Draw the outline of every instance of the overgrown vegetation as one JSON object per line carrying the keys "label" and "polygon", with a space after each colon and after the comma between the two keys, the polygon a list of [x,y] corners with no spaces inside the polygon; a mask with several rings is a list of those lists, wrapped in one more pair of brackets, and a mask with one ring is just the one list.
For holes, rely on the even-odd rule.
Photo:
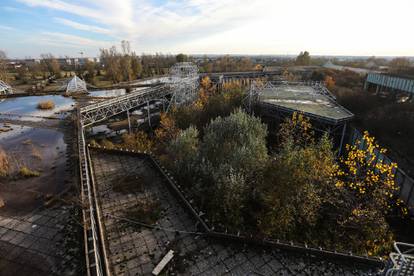
{"label": "overgrown vegetation", "polygon": [[[300,114],[295,114],[280,125],[277,148],[271,151],[266,147],[267,127],[259,119],[245,113],[240,108],[243,90],[233,86],[224,94],[209,88],[209,83],[205,80],[199,100],[192,105],[178,108],[171,114],[162,116],[160,127],[156,131],[155,150],[164,164],[171,170],[183,189],[198,207],[205,212],[210,222],[220,231],[241,232],[248,235],[288,240],[343,250],[351,250],[360,254],[381,255],[389,249],[393,236],[387,221],[390,213],[404,215],[407,211],[393,195],[399,189],[392,184],[396,164],[386,165],[379,160],[375,168],[369,166],[377,151],[383,151],[367,132],[363,138],[368,147],[365,151],[349,145],[343,159],[338,161],[330,139],[326,134],[319,138],[314,134],[310,120]],[[213,109],[211,102],[216,102]]]}
{"label": "overgrown vegetation", "polygon": [[132,220],[124,222],[128,225],[132,227],[136,227],[141,228],[140,224],[133,223],[136,222],[143,223],[149,225],[153,225],[160,219],[162,211],[161,205],[159,201],[152,200],[148,197],[144,197],[146,198],[141,199],[137,204],[131,207],[124,211],[124,216],[130,220]]}
{"label": "overgrown vegetation", "polygon": [[22,166],[19,171],[20,176],[24,177],[25,178],[36,177],[40,176],[40,172],[31,169],[26,166]]}
{"label": "overgrown vegetation", "polygon": [[8,175],[9,173],[9,163],[7,154],[0,146],[0,177],[3,177]]}
{"label": "overgrown vegetation", "polygon": [[[414,104],[411,102],[399,102],[394,98],[383,95],[376,95],[372,92],[363,90],[364,80],[365,77],[350,71],[344,71],[324,70],[316,72],[312,75],[312,80],[330,81],[329,89],[336,95],[338,102],[356,115],[356,117],[353,121],[358,128],[367,130],[378,138],[380,142],[390,149],[389,155],[398,162],[407,173],[414,175],[414,163],[410,160],[414,160],[414,150],[411,139],[414,135]],[[390,96],[394,95],[391,92]]]}
{"label": "overgrown vegetation", "polygon": [[43,110],[47,110],[54,109],[55,105],[55,103],[51,100],[47,100],[43,101],[40,101],[37,106],[37,108]]}

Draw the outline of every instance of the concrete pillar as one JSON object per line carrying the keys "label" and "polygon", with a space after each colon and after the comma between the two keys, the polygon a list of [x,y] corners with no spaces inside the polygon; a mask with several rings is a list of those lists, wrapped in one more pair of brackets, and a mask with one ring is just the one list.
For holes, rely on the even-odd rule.
{"label": "concrete pillar", "polygon": [[148,120],[149,126],[151,129],[151,122],[150,109],[150,105],[148,100],[147,102],[147,106]]}
{"label": "concrete pillar", "polygon": [[131,128],[131,124],[130,119],[129,110],[127,110],[127,117],[128,121],[129,133],[130,135],[132,133]]}
{"label": "concrete pillar", "polygon": [[347,125],[345,121],[342,131],[342,135],[341,138],[338,152],[338,156],[340,156],[341,155],[344,141],[344,139],[346,132],[346,127]]}

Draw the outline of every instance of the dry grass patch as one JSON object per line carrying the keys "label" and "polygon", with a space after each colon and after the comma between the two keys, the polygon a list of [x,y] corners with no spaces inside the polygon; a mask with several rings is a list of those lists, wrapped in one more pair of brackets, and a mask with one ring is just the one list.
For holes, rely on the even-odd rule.
{"label": "dry grass patch", "polygon": [[27,178],[32,177],[36,177],[40,176],[40,174],[39,172],[35,170],[31,170],[31,169],[25,166],[24,166],[20,168],[19,173],[21,176]]}
{"label": "dry grass patch", "polygon": [[9,172],[9,164],[8,157],[6,153],[3,149],[0,148],[0,176],[7,176]]}
{"label": "dry grass patch", "polygon": [[44,101],[40,101],[37,106],[37,108],[43,110],[47,110],[54,109],[55,105],[55,103],[51,100],[48,100]]}

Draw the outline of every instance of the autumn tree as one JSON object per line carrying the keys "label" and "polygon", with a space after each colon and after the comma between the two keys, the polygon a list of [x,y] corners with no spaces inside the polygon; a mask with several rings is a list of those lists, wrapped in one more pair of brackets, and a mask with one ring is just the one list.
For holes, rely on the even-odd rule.
{"label": "autumn tree", "polygon": [[164,146],[166,145],[172,140],[176,138],[179,132],[179,128],[176,125],[175,121],[171,115],[166,113],[161,113],[160,124],[160,125],[155,131],[156,140],[160,146]]}
{"label": "autumn tree", "polygon": [[110,47],[112,48],[106,49],[101,49],[100,60],[103,65],[106,72],[106,76],[115,83],[122,81],[122,75],[121,64],[119,58],[119,54],[118,54],[115,46]]}
{"label": "autumn tree", "polygon": [[295,145],[295,146],[299,146],[303,147],[310,144],[314,144],[314,131],[310,122],[310,119],[302,113],[294,112],[291,118],[288,117],[281,123],[278,135],[280,145],[283,145],[289,142]]}
{"label": "autumn tree", "polygon": [[84,68],[86,72],[86,78],[85,76],[86,81],[93,83],[94,79],[96,75],[96,64],[92,61],[87,60],[84,66]]}
{"label": "autumn tree", "polygon": [[4,51],[0,50],[0,80],[7,81],[8,81],[7,67],[7,63],[6,61],[7,57]]}
{"label": "autumn tree", "polygon": [[51,54],[50,53],[48,54],[41,54],[41,65],[43,72],[44,72],[48,73],[49,77],[51,75],[56,75],[58,78],[58,74],[60,74],[61,68],[60,70],[60,65],[56,58]]}
{"label": "autumn tree", "polygon": [[335,163],[335,156],[330,139],[326,133],[318,142],[315,138],[315,134],[309,119],[302,114],[294,112],[291,118],[286,118],[281,125],[279,131],[279,150],[271,159],[267,167],[261,191],[265,203],[263,213],[258,222],[260,230],[268,235],[279,238],[300,240],[304,237],[310,237],[315,226],[318,222],[321,208],[329,193],[329,189],[334,186],[331,176]]}
{"label": "autumn tree", "polygon": [[148,136],[148,134],[142,131],[137,131],[139,132],[128,134],[126,133],[122,135],[122,139],[123,143],[122,142],[121,147],[126,147],[126,148],[141,152],[151,152],[153,148],[154,144],[154,143]]}
{"label": "autumn tree", "polygon": [[189,60],[188,56],[182,53],[181,53],[177,55],[176,58],[177,62],[187,62]]}
{"label": "autumn tree", "polygon": [[297,65],[305,66],[310,65],[311,59],[309,52],[305,51],[304,52],[300,52],[300,53],[297,57],[295,63]]}
{"label": "autumn tree", "polygon": [[324,80],[324,83],[327,88],[327,89],[331,90],[335,88],[335,81],[333,77],[331,76],[326,76]]}
{"label": "autumn tree", "polygon": [[[349,233],[345,233],[339,236],[350,241],[348,242],[357,248],[365,248],[369,255],[375,255],[383,253],[385,249],[391,245],[392,236],[386,221],[386,216],[396,208],[406,215],[408,211],[406,207],[402,206],[401,200],[397,197],[399,188],[395,182],[395,172],[397,167],[397,163],[387,163],[382,159],[378,158],[379,154],[385,153],[385,149],[382,148],[376,143],[374,138],[366,131],[363,135],[362,139],[357,141],[354,145],[346,145],[347,152],[344,158],[340,158],[340,163],[336,166],[333,175],[336,179],[336,186],[341,193],[341,204],[338,211],[341,214],[338,222],[343,228],[354,229]],[[365,239],[359,239],[362,235]]]}
{"label": "autumn tree", "polygon": [[397,57],[399,58],[395,58],[390,61],[389,64],[390,67],[395,70],[399,70],[407,68],[411,66],[411,63],[409,59],[404,57]]}
{"label": "autumn tree", "polygon": [[[264,183],[261,187],[261,193],[263,196],[265,205],[263,214],[259,220],[259,228],[266,234],[276,238],[298,240],[304,242],[312,242],[312,237],[319,219],[321,207],[326,199],[329,195],[328,191],[335,185],[331,177],[332,169],[335,164],[335,155],[332,149],[332,144],[328,136],[324,135],[317,143],[311,138],[307,144],[298,143],[299,140],[292,134],[285,139],[280,148],[280,152],[273,157],[266,171]],[[291,130],[286,130],[282,132],[288,133]],[[295,128],[292,125],[290,129]]]}

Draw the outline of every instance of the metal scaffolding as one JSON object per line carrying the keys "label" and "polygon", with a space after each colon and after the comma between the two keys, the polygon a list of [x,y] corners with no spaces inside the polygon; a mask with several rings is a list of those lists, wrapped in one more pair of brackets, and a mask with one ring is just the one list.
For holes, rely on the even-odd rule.
{"label": "metal scaffolding", "polygon": [[198,69],[196,65],[190,62],[181,62],[177,63],[170,68],[170,77],[169,79],[172,90],[172,100],[174,104],[181,104],[190,102],[196,99],[198,93],[199,77],[198,73]]}
{"label": "metal scaffolding", "polygon": [[12,88],[8,84],[1,80],[0,81],[0,95],[5,95],[12,94],[13,92]]}

